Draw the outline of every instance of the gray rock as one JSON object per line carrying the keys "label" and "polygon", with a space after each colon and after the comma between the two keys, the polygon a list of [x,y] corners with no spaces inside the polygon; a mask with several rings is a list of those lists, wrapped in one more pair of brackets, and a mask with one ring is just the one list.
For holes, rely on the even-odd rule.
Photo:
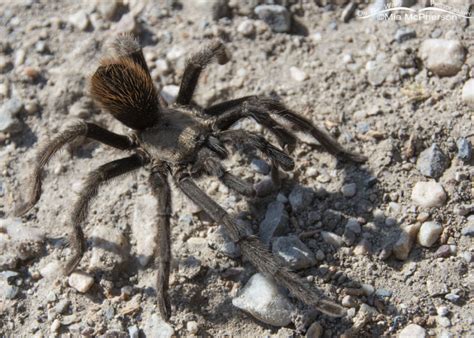
{"label": "gray rock", "polygon": [[154,255],[156,247],[156,238],[157,234],[156,223],[156,214],[158,205],[155,197],[150,194],[148,194],[135,198],[135,204],[132,225],[132,232],[136,240],[136,252],[139,264],[143,267],[147,265],[150,260]]}
{"label": "gray rock", "polygon": [[92,243],[92,253],[89,266],[90,270],[111,270],[116,266],[125,262],[128,254],[127,245],[127,241],[123,234],[120,230],[107,226],[102,225],[95,227],[91,235]]}
{"label": "gray rock", "polygon": [[258,159],[253,159],[251,162],[251,168],[255,171],[264,175],[267,175],[270,171],[270,166],[264,160]]}
{"label": "gray rock", "polygon": [[403,228],[399,238],[393,247],[393,253],[397,259],[402,260],[406,260],[413,246],[415,240],[417,236],[419,229],[419,225],[415,224],[413,225],[407,226]]}
{"label": "gray rock", "polygon": [[401,43],[410,39],[412,39],[416,37],[416,32],[413,28],[405,27],[401,27],[396,31],[395,38],[398,43]]}
{"label": "gray rock", "polygon": [[5,281],[0,280],[0,299],[6,300],[10,300],[13,299],[18,295],[19,289],[18,287],[14,285],[10,285]]}
{"label": "gray rock", "polygon": [[319,322],[315,322],[311,324],[306,333],[306,338],[318,338],[322,337],[324,331],[322,326]]}
{"label": "gray rock", "polygon": [[474,223],[468,223],[468,225],[464,226],[461,232],[463,234],[461,235],[472,237],[474,236]]}
{"label": "gray rock", "polygon": [[289,201],[292,208],[293,212],[299,212],[303,210],[309,206],[312,202],[314,197],[314,193],[309,189],[298,185],[298,186],[294,187],[289,196]]}
{"label": "gray rock", "polygon": [[463,102],[471,107],[474,107],[474,79],[470,79],[468,80],[467,80],[463,87],[462,92],[462,100]]}
{"label": "gray rock", "polygon": [[416,324],[410,324],[408,325],[402,329],[398,335],[398,338],[415,338],[413,337],[420,338],[425,338],[426,336],[426,332],[424,328]]}
{"label": "gray rock", "polygon": [[201,261],[193,256],[190,256],[185,259],[179,262],[179,271],[180,275],[187,278],[188,279],[192,279],[198,275],[200,273],[201,269]]}
{"label": "gray rock", "polygon": [[102,17],[108,20],[110,20],[114,18],[115,14],[116,14],[121,2],[117,0],[110,0],[106,1],[97,1],[96,5],[97,7],[98,12],[100,13]]}
{"label": "gray rock", "polygon": [[424,222],[421,227],[418,233],[418,240],[419,244],[426,247],[430,247],[437,241],[443,230],[443,228],[439,223],[430,221],[431,222]]}
{"label": "gray rock", "polygon": [[337,248],[341,247],[343,243],[343,238],[340,236],[334,233],[326,231],[322,231],[321,234],[325,242]]}
{"label": "gray rock", "polygon": [[288,236],[284,237],[279,237],[275,238],[272,242],[272,251],[275,257],[279,258],[285,265],[295,270],[307,268],[316,265],[316,260],[314,254],[310,250],[298,237],[292,236]]}
{"label": "gray rock", "polygon": [[85,11],[81,10],[79,10],[79,11],[69,16],[68,20],[73,26],[82,31],[84,31],[88,29],[90,24],[89,16],[88,15]]}
{"label": "gray rock", "polygon": [[256,194],[258,197],[262,197],[267,196],[273,192],[277,189],[277,186],[276,186],[271,178],[267,177],[255,184],[254,187]]}
{"label": "gray rock", "polygon": [[445,327],[449,327],[451,326],[451,322],[450,322],[449,318],[448,318],[444,316],[437,316],[436,319],[437,322],[440,326]]}
{"label": "gray rock", "polygon": [[254,11],[257,16],[268,24],[274,32],[280,33],[284,33],[289,31],[291,27],[291,15],[285,7],[278,5],[260,5],[255,7]]}
{"label": "gray rock", "polygon": [[386,289],[380,288],[382,289],[378,289],[375,291],[375,295],[382,298],[388,298],[392,296],[392,291]]}
{"label": "gray rock", "polygon": [[143,327],[143,332],[146,337],[155,338],[170,338],[174,336],[174,331],[171,325],[164,320],[157,314],[153,314],[145,323]]}
{"label": "gray rock", "polygon": [[259,320],[267,324],[275,326],[287,326],[291,321],[291,316],[294,308],[287,298],[273,280],[266,278],[263,274],[257,273],[251,277],[245,286],[239,293],[237,297],[232,300],[232,304],[240,309],[249,313]]}
{"label": "gray rock", "polygon": [[428,279],[426,283],[427,290],[429,295],[432,296],[437,296],[444,295],[448,293],[448,288],[446,284],[438,280],[436,280]]}
{"label": "gray rock", "polygon": [[62,299],[55,305],[54,309],[57,314],[63,314],[67,311],[69,306],[71,305],[71,301],[67,299]]}
{"label": "gray rock", "polygon": [[458,303],[461,298],[459,295],[453,293],[449,293],[445,295],[445,299],[451,302],[456,304],[457,303]]}
{"label": "gray rock", "polygon": [[237,29],[238,32],[244,36],[249,37],[255,34],[255,26],[252,20],[248,20],[248,19],[240,23]]}
{"label": "gray rock", "polygon": [[16,98],[11,98],[4,103],[0,108],[0,132],[11,133],[16,133],[21,131],[21,122],[17,119],[16,115],[20,112],[24,105]]}
{"label": "gray rock", "polygon": [[439,76],[452,76],[457,74],[460,70],[464,62],[465,56],[465,51],[460,41],[456,40],[433,39],[429,39],[422,42],[420,49],[419,55],[424,62],[425,66],[435,74]]}
{"label": "gray rock", "polygon": [[209,238],[209,246],[214,249],[220,252],[229,257],[234,258],[240,257],[241,254],[239,246],[231,240],[224,226],[219,225]]}
{"label": "gray rock", "polygon": [[417,169],[425,176],[429,177],[438,178],[442,175],[444,171],[449,165],[449,160],[436,143],[435,143],[430,147],[421,152],[418,158],[417,163]]}
{"label": "gray rock", "polygon": [[[459,138],[456,143],[457,145],[458,150],[457,157],[462,160],[467,162],[468,160],[469,162],[472,156],[472,145],[470,141],[468,139],[464,138]],[[474,87],[473,90],[474,92]]]}
{"label": "gray rock", "polygon": [[167,85],[163,87],[161,91],[161,95],[165,100],[168,104],[174,103],[176,99],[179,92],[179,86],[173,85]]}
{"label": "gray rock", "polygon": [[443,206],[445,202],[447,197],[442,185],[436,182],[430,181],[428,182],[417,182],[414,187],[412,193],[411,197],[414,202],[419,206],[429,208],[434,207],[438,207]]}
{"label": "gray rock", "polygon": [[357,191],[357,187],[355,183],[349,183],[342,186],[341,191],[344,197],[348,197],[349,198],[355,196],[355,195]]}
{"label": "gray rock", "polygon": [[128,327],[128,333],[130,338],[139,338],[139,330],[137,326],[135,325]]}
{"label": "gray rock", "polygon": [[260,237],[263,242],[268,245],[274,236],[283,235],[289,230],[287,228],[289,219],[288,214],[283,203],[276,201],[269,204],[267,208],[266,214],[264,220],[260,223],[259,230]]}

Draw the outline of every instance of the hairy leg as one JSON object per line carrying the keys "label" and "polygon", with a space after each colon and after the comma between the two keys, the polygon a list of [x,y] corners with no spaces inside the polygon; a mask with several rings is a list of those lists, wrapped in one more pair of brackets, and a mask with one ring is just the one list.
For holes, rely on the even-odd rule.
{"label": "hairy leg", "polygon": [[229,56],[223,44],[219,41],[215,41],[201,51],[191,56],[191,58],[187,61],[183,75],[176,103],[183,105],[186,105],[190,103],[198,81],[200,74],[205,67],[215,59],[220,65],[227,63],[229,60]]}
{"label": "hairy leg", "polygon": [[[325,131],[313,125],[311,121],[300,116],[286,107],[285,105],[275,100],[254,96],[249,96],[221,103],[203,110],[203,114],[218,116],[214,124],[217,129],[224,130],[228,128],[239,119],[247,117],[252,117],[259,123],[266,127],[280,139],[275,131],[278,128],[285,130],[281,124],[288,125],[292,132],[302,132],[310,135],[314,138],[330,153],[334,155],[338,155],[355,162],[364,162],[368,159],[363,155],[346,150],[334,139]],[[276,121],[271,117],[276,117]]]}
{"label": "hairy leg", "polygon": [[175,178],[178,186],[183,192],[187,196],[207,213],[216,223],[223,224],[233,241],[239,243],[244,257],[250,261],[259,271],[270,276],[275,279],[277,283],[284,286],[289,289],[291,293],[303,302],[314,307],[331,316],[340,316],[344,315],[345,311],[342,307],[335,303],[324,299],[319,295],[298,276],[279,264],[257,237],[248,235],[250,230],[243,226],[238,224],[224,209],[215,202],[200,189],[189,176],[178,170],[175,174]]}
{"label": "hairy leg", "polygon": [[85,221],[91,201],[97,195],[99,186],[116,177],[122,175],[139,168],[145,164],[144,158],[137,154],[107,163],[101,166],[95,170],[89,173],[78,199],[74,205],[72,211],[71,220],[73,229],[69,243],[73,252],[73,257],[66,263],[66,273],[69,274],[74,270],[79,263],[86,249],[84,234],[81,225]]}
{"label": "hairy leg", "polygon": [[193,177],[200,177],[203,172],[208,175],[217,177],[223,184],[238,193],[248,197],[255,197],[255,190],[251,184],[228,172],[215,157],[213,157],[211,152],[207,149],[201,149],[198,155],[198,159],[196,163],[193,167],[193,171],[192,173]]}
{"label": "hairy leg", "polygon": [[91,123],[80,121],[68,127],[40,149],[36,158],[36,163],[31,178],[31,183],[32,187],[27,200],[19,205],[15,211],[15,215],[20,216],[26,213],[36,204],[40,197],[42,184],[41,178],[42,170],[54,154],[63,146],[80,136],[84,136],[121,150],[131,149],[134,147],[134,143],[129,137],[113,133],[103,128]]}
{"label": "hairy leg", "polygon": [[169,319],[171,313],[171,309],[168,294],[170,269],[171,253],[170,230],[171,204],[171,191],[167,179],[167,168],[163,167],[154,168],[149,178],[149,182],[152,188],[153,193],[157,199],[158,203],[157,226],[158,230],[157,241],[157,251],[155,260],[157,267],[157,297],[158,307],[161,315],[165,320]]}
{"label": "hairy leg", "polygon": [[294,167],[294,162],[292,158],[288,156],[285,152],[277,148],[267,141],[263,137],[247,131],[238,129],[236,130],[227,130],[223,131],[216,135],[222,142],[235,145],[236,144],[243,144],[258,150],[266,156],[273,162],[278,164],[285,170],[292,170]]}

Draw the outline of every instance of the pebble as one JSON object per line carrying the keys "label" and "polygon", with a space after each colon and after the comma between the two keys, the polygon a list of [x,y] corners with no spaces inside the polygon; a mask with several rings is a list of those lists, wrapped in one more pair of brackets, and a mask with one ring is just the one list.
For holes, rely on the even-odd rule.
{"label": "pebble", "polygon": [[13,299],[18,295],[20,289],[16,286],[14,285],[10,285],[5,281],[0,281],[0,299],[12,300]]}
{"label": "pebble", "polygon": [[298,212],[303,210],[309,206],[312,202],[314,197],[314,193],[308,188],[306,188],[298,185],[294,187],[289,196],[289,201],[292,208],[293,212]]}
{"label": "pebble", "polygon": [[395,34],[395,38],[398,43],[401,43],[406,41],[410,39],[416,38],[416,31],[412,28],[406,27],[402,27],[398,29]]}
{"label": "pebble", "polygon": [[355,195],[357,191],[357,187],[355,183],[350,183],[342,186],[341,191],[344,197],[348,197],[349,198],[355,196]]}
{"label": "pebble", "polygon": [[393,253],[397,259],[402,260],[406,260],[411,250],[419,230],[419,225],[415,224],[416,225],[410,225],[405,227],[402,231],[399,238],[393,247]]}
{"label": "pebble", "polygon": [[430,221],[431,222],[424,222],[421,227],[418,233],[418,240],[419,244],[425,247],[430,247],[437,241],[443,230],[443,228],[439,223]]}
{"label": "pebble", "polygon": [[308,77],[307,73],[300,69],[296,67],[292,66],[291,68],[290,66],[290,75],[294,80],[298,82],[302,82],[308,79]]}
{"label": "pebble", "polygon": [[360,240],[360,241],[355,247],[353,251],[355,255],[360,256],[367,255],[371,253],[371,245],[369,241],[366,239],[364,238]]}
{"label": "pebble", "polygon": [[375,291],[375,295],[382,298],[388,298],[392,296],[392,291],[386,289],[380,288],[382,289],[378,289]]}
{"label": "pebble", "polygon": [[322,326],[319,322],[315,322],[311,324],[306,333],[306,338],[318,338],[322,337],[324,331]]}
{"label": "pebble", "polygon": [[211,248],[216,250],[231,258],[238,258],[241,254],[239,245],[233,242],[226,231],[224,226],[219,225],[215,231],[209,236],[209,245]]}
{"label": "pebble", "polygon": [[417,168],[424,176],[436,178],[440,177],[448,166],[449,164],[449,160],[436,143],[435,143],[430,147],[421,152],[419,156],[416,164]]}
{"label": "pebble", "polygon": [[82,31],[84,31],[88,29],[90,24],[90,22],[88,14],[84,11],[81,10],[69,16],[68,20],[73,26]]}
{"label": "pebble", "polygon": [[199,327],[197,322],[195,321],[190,321],[186,323],[186,328],[189,334],[193,334],[191,335],[197,334],[198,330],[199,332]]}
{"label": "pebble", "polygon": [[375,289],[372,285],[368,284],[362,284],[361,286],[362,290],[367,297],[372,295],[375,291]]}
{"label": "pebble", "polygon": [[129,33],[134,34],[135,32],[136,34],[139,29],[139,27],[137,23],[135,15],[131,12],[129,12],[121,17],[120,21],[116,23],[116,24],[114,29],[119,33]]}
{"label": "pebble", "polygon": [[243,21],[238,25],[237,30],[239,33],[246,37],[250,37],[254,35],[255,33],[255,26],[252,20],[248,20],[248,19]]}
{"label": "pebble", "polygon": [[89,269],[94,270],[110,270],[117,265],[124,263],[127,252],[126,248],[127,246],[127,240],[121,231],[117,229],[102,225],[95,227],[92,233],[92,254],[90,260]]}
{"label": "pebble", "polygon": [[272,179],[268,177],[258,182],[254,185],[255,192],[258,197],[262,197],[267,196],[273,192],[277,188],[274,183]]}
{"label": "pebble", "polygon": [[[470,161],[470,160],[472,156],[472,145],[469,139],[464,138],[459,138],[456,143],[458,151],[457,156],[460,159],[466,162]],[[473,86],[473,90],[474,92],[474,88]]]}
{"label": "pebble", "polygon": [[474,223],[468,223],[466,226],[465,225],[461,231],[461,234],[464,236],[474,237]]}
{"label": "pebble", "polygon": [[230,10],[228,4],[228,0],[195,0],[192,2],[196,9],[197,9],[202,13],[200,13],[202,17],[211,19],[216,21],[222,18],[226,17],[230,14]]}
{"label": "pebble", "polygon": [[316,260],[313,253],[310,250],[298,237],[292,236],[286,236],[284,237],[279,237],[275,238],[272,242],[272,251],[275,257],[279,258],[284,264],[292,269],[296,270],[308,268],[316,264]]}
{"label": "pebble", "polygon": [[446,201],[447,196],[441,184],[433,181],[423,182],[420,181],[416,183],[412,191],[411,199],[419,206],[428,208],[435,207],[439,207],[444,205]]}
{"label": "pebble", "polygon": [[117,12],[120,2],[116,0],[110,0],[106,1],[97,1],[96,4],[97,9],[101,16],[106,19],[109,20],[113,19],[115,15]]}
{"label": "pebble", "polygon": [[180,86],[175,85],[167,85],[163,87],[161,91],[161,95],[168,104],[170,104],[174,103],[178,95]]}
{"label": "pebble", "polygon": [[57,314],[64,314],[67,310],[70,305],[71,305],[71,301],[67,299],[62,299],[55,305],[54,309]]}
{"label": "pebble", "polygon": [[455,304],[458,303],[461,297],[458,295],[453,293],[449,293],[445,295],[445,299]]}
{"label": "pebble", "polygon": [[164,320],[157,314],[153,314],[146,322],[142,329],[144,334],[146,337],[161,338],[170,338],[174,336],[174,331],[171,325]]}
{"label": "pebble", "polygon": [[451,326],[451,322],[450,322],[449,318],[448,318],[444,316],[437,316],[436,320],[439,325],[446,328]]}
{"label": "pebble", "polygon": [[345,229],[347,229],[351,231],[356,234],[360,234],[361,232],[361,228],[360,224],[356,218],[349,218],[345,226]]}
{"label": "pebble", "polygon": [[444,317],[448,315],[449,314],[449,310],[448,307],[445,306],[441,306],[437,308],[437,314],[440,316]]}
{"label": "pebble", "polygon": [[135,202],[131,229],[136,242],[136,253],[138,262],[142,267],[146,266],[152,257],[154,257],[156,246],[156,241],[155,239],[157,235],[156,222],[156,214],[158,207],[157,199],[151,194],[146,194],[135,198]]}
{"label": "pebble", "polygon": [[344,296],[341,302],[341,304],[345,307],[349,308],[353,307],[357,305],[357,301],[353,296],[347,295],[345,296]]}
{"label": "pebble", "polygon": [[155,69],[158,73],[160,75],[164,75],[168,74],[171,70],[171,68],[168,61],[165,59],[157,59],[155,62]]}
{"label": "pebble", "polygon": [[329,244],[337,248],[341,247],[343,244],[343,238],[340,236],[332,232],[325,231],[321,231],[321,235],[322,235],[324,241]]}
{"label": "pebble", "polygon": [[3,104],[0,108],[0,132],[11,133],[16,133],[22,130],[20,121],[16,117],[23,107],[23,103],[16,98],[11,98],[3,103]]}
{"label": "pebble", "polygon": [[271,168],[270,167],[266,161],[259,159],[253,159],[251,162],[251,168],[255,171],[264,175],[267,175],[270,171]]}
{"label": "pebble", "polygon": [[291,18],[290,14],[286,8],[282,6],[278,5],[260,5],[255,7],[254,11],[256,15],[268,25],[275,32],[280,33],[284,33],[289,31],[291,27]]}
{"label": "pebble", "polygon": [[201,265],[201,261],[195,257],[194,256],[190,256],[179,262],[179,267],[178,267],[180,275],[190,280],[196,277],[200,272],[202,267]]}
{"label": "pebble", "polygon": [[240,309],[249,313],[259,320],[267,324],[280,327],[288,325],[291,321],[291,317],[294,307],[273,280],[266,278],[263,274],[257,273],[251,277],[245,286],[239,293],[237,297],[232,300],[232,304]]}
{"label": "pebble", "polygon": [[448,289],[446,284],[437,280],[428,279],[426,282],[427,291],[430,296],[437,296],[444,295],[448,293]]}
{"label": "pebble", "polygon": [[128,327],[128,333],[130,338],[139,338],[139,328],[135,325]]}
{"label": "pebble", "polygon": [[420,338],[425,338],[426,336],[426,332],[424,328],[416,324],[409,324],[399,332],[398,338],[415,338],[413,337]]}
{"label": "pebble", "polygon": [[315,257],[318,261],[323,261],[325,258],[325,254],[322,250],[318,249],[316,252]]}
{"label": "pebble", "polygon": [[264,220],[260,223],[259,230],[260,237],[263,242],[268,245],[271,241],[272,237],[285,234],[288,230],[288,226],[289,218],[288,214],[283,203],[276,201],[268,205]]}
{"label": "pebble", "polygon": [[434,39],[428,39],[423,42],[419,50],[419,55],[428,69],[438,76],[452,76],[457,74],[460,70],[464,62],[465,56],[465,51],[460,41],[456,40]]}
{"label": "pebble", "polygon": [[434,252],[435,257],[441,257],[446,258],[450,256],[452,252],[451,251],[450,245],[442,245],[436,250],[435,254]]}
{"label": "pebble", "polygon": [[462,100],[463,102],[471,107],[474,107],[474,79],[470,79],[468,80],[467,80],[463,87],[462,92]]}
{"label": "pebble", "polygon": [[55,319],[52,323],[50,328],[51,332],[55,333],[58,332],[61,325],[61,323],[59,319]]}
{"label": "pebble", "polygon": [[82,293],[86,293],[92,286],[94,283],[94,278],[91,276],[85,273],[81,272],[74,272],[69,276],[68,281],[69,285],[78,291]]}

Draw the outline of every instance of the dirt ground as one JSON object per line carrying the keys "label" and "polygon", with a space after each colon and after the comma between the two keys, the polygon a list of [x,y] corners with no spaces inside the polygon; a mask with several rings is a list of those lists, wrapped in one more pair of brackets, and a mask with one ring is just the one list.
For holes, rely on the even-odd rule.
{"label": "dirt ground", "polygon": [[[427,337],[473,337],[473,270],[473,159],[462,158],[459,140],[464,139],[467,149],[474,140],[473,89],[465,84],[474,76],[474,30],[471,20],[459,16],[454,20],[373,20],[347,14],[347,1],[282,1],[292,18],[289,32],[275,32],[253,12],[258,1],[208,1],[78,1],[9,0],[0,2],[0,169],[0,335],[16,337],[70,336],[158,336],[166,333],[166,325],[156,320],[155,270],[150,262],[144,268],[139,245],[150,236],[146,227],[153,223],[153,204],[146,170],[142,169],[101,188],[84,226],[89,248],[79,268],[93,278],[93,286],[84,294],[71,287],[58,268],[70,254],[66,241],[69,211],[89,170],[127,154],[80,138],[56,156],[45,169],[43,194],[37,205],[21,219],[11,216],[16,201],[25,194],[39,144],[52,137],[74,119],[82,118],[123,134],[129,131],[105,112],[101,112],[88,95],[88,81],[99,63],[107,42],[120,32],[133,32],[142,45],[154,81],[165,97],[178,87],[187,57],[215,38],[224,41],[233,58],[225,65],[210,64],[200,79],[195,101],[204,106],[247,95],[273,96],[333,135],[344,146],[369,157],[362,165],[336,159],[319,146],[300,142],[293,152],[297,168],[286,175],[281,189],[263,198],[245,199],[207,177],[198,183],[228,211],[248,219],[257,233],[270,202],[282,200],[290,218],[284,235],[297,235],[317,258],[314,265],[296,272],[334,301],[345,304],[349,313],[343,318],[332,318],[315,312],[288,294],[296,310],[291,323],[283,328],[265,324],[232,304],[232,300],[257,270],[243,259],[228,257],[213,245],[217,226],[178,192],[173,194],[171,299],[172,307],[171,326],[176,336],[304,336],[311,323],[322,330],[311,337],[411,336],[400,332],[410,324],[418,324]],[[427,39],[448,39],[462,46],[459,69],[444,77],[428,61],[444,51],[421,51]],[[257,184],[267,176],[255,169],[254,154],[242,150],[224,162],[231,172]],[[422,206],[411,196],[417,182],[438,181],[447,197],[435,206]],[[441,173],[432,179],[419,170],[420,154],[435,143],[444,157]],[[420,245],[415,236],[421,225],[432,220],[443,227],[431,247]],[[288,197],[297,187],[304,187],[311,198],[298,211]],[[248,119],[237,126],[259,133],[273,141],[273,135]],[[346,224],[355,219],[362,231],[348,235]],[[451,6],[465,9],[470,1],[452,1]],[[406,257],[391,250],[398,245],[407,250]],[[370,5],[353,3],[361,11],[368,10]],[[340,244],[323,237],[329,231]],[[423,9],[424,0],[410,8]],[[398,36],[407,27],[406,39]]]}

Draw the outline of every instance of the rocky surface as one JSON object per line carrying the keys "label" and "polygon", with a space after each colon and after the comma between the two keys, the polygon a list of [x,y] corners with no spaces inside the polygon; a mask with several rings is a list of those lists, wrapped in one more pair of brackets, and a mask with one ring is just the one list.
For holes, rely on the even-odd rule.
{"label": "rocky surface", "polygon": [[[437,336],[441,337],[474,336],[471,314],[474,220],[473,177],[474,32],[469,20],[397,20],[394,14],[361,19],[358,10],[370,12],[385,7],[387,0],[374,1],[370,6],[358,1],[237,1],[231,0],[165,1],[72,1],[0,1],[0,310],[0,336],[42,337],[55,335],[121,337],[162,336],[298,336],[322,337]],[[231,241],[221,225],[215,224],[173,187],[172,250],[170,297],[172,313],[168,324],[157,315],[155,284],[156,218],[157,206],[149,187],[147,169],[141,169],[100,188],[83,225],[88,250],[74,275],[68,278],[63,273],[64,262],[72,253],[67,244],[70,211],[87,173],[105,163],[130,154],[80,138],[58,153],[45,168],[42,199],[24,218],[12,218],[14,206],[24,195],[38,147],[74,119],[83,118],[121,134],[130,131],[97,107],[88,94],[88,80],[99,63],[108,42],[120,32],[130,32],[137,35],[157,89],[169,103],[175,100],[187,57],[215,38],[225,42],[233,58],[225,65],[210,64],[200,77],[195,103],[206,106],[246,95],[263,95],[277,98],[336,138],[346,148],[366,154],[368,161],[359,165],[333,157],[305,136],[292,152],[296,170],[282,174],[281,186],[271,183],[268,160],[241,146],[223,164],[233,173],[255,185],[257,198],[242,198],[210,177],[197,182],[208,194],[264,239],[269,249],[292,262],[304,262],[296,271],[310,286],[347,308],[347,316],[338,320],[316,312],[270,282],[253,283],[256,270],[241,255],[239,244]],[[250,119],[235,124],[279,144],[267,130]],[[247,291],[252,290],[244,312],[232,303]],[[425,1],[398,1],[401,5],[421,9]],[[275,306],[263,295],[276,296],[282,301]],[[465,0],[449,4],[461,10]]]}

